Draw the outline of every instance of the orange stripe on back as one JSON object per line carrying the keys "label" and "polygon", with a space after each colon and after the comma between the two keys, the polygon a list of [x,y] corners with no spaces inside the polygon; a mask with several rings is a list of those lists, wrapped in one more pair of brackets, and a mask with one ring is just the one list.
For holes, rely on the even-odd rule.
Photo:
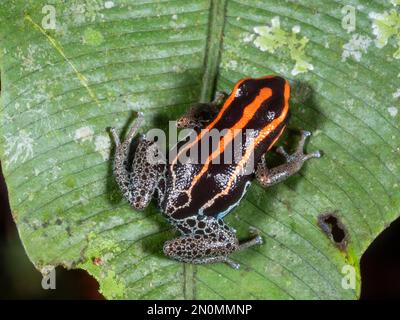
{"label": "orange stripe on back", "polygon": [[[239,87],[244,81],[252,79],[253,78],[247,77],[238,81],[235,85],[231,93],[225,102],[220,111],[214,120],[203,130],[196,136],[196,139],[189,144],[185,145],[178,153],[176,157],[172,160],[171,165],[175,164],[180,155],[184,152],[185,152],[202,138],[207,131],[212,129],[215,125],[221,118],[223,114],[228,108],[234,100],[235,98],[236,92]],[[274,78],[275,76],[270,75],[254,79],[258,80]]]}
{"label": "orange stripe on back", "polygon": [[[244,165],[249,159],[255,147],[258,145],[273,131],[285,120],[288,112],[289,107],[290,87],[288,82],[286,79],[285,83],[284,94],[284,107],[279,117],[275,119],[261,130],[259,135],[252,141],[250,145],[246,150],[245,154],[236,167],[229,179],[226,188],[222,191],[216,195],[203,206],[203,210],[209,207],[215,202],[215,199],[228,193],[233,183],[235,178],[239,175]],[[271,143],[271,147],[276,141],[284,130],[282,128],[277,138]]]}
{"label": "orange stripe on back", "polygon": [[[243,129],[246,125],[254,116],[257,111],[265,100],[272,96],[272,92],[271,88],[265,88],[261,89],[259,95],[245,108],[243,112],[243,116],[229,129],[229,133],[220,140],[217,149],[211,153],[208,157],[201,171],[194,178],[191,187],[192,188],[207,170],[211,162],[219,155],[224,151],[225,146],[229,144],[240,132],[239,130]],[[235,135],[231,134],[233,130],[237,130]]]}

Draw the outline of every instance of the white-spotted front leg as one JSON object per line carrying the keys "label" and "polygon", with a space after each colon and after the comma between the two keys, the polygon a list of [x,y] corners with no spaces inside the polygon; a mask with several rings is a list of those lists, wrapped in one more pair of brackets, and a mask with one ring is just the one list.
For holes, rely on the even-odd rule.
{"label": "white-spotted front leg", "polygon": [[256,178],[262,185],[266,187],[271,186],[286,179],[291,176],[298,172],[306,161],[312,158],[317,158],[321,157],[321,151],[316,151],[309,154],[304,154],[304,145],[307,138],[311,136],[311,132],[303,130],[301,132],[301,138],[295,152],[293,154],[289,154],[285,151],[283,147],[279,147],[276,151],[285,157],[286,163],[276,167],[269,169],[268,168],[265,161],[265,157],[262,157],[261,162],[258,164],[256,172]]}

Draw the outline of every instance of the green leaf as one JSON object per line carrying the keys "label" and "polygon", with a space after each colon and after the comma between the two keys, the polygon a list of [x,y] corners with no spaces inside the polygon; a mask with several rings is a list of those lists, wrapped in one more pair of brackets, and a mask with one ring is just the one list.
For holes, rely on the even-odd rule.
{"label": "green leaf", "polygon": [[[375,237],[399,215],[400,140],[399,115],[399,7],[395,1],[340,0],[334,1],[231,0],[221,1],[147,0],[77,1],[43,0],[27,1],[8,0],[2,2],[0,13],[0,31],[2,98],[1,115],[1,157],[14,218],[28,256],[38,270],[54,265],[85,269],[99,281],[101,291],[107,298],[286,299],[356,299],[360,292],[359,258]],[[275,187],[264,189],[254,182],[240,205],[226,220],[243,240],[249,236],[248,227],[256,227],[266,242],[261,246],[231,255],[243,266],[238,272],[223,264],[200,266],[186,265],[165,258],[162,253],[162,243],[176,235],[153,204],[143,212],[133,211],[122,198],[114,182],[109,158],[113,150],[105,127],[112,126],[126,130],[133,120],[135,111],[143,111],[146,121],[142,132],[154,127],[168,129],[168,120],[174,120],[194,102],[210,100],[216,89],[230,91],[236,81],[245,76],[257,77],[267,74],[280,74],[291,80],[292,90],[290,129],[310,129],[314,134],[306,148],[310,151],[320,149],[324,154],[323,158],[311,161],[295,176]],[[287,131],[278,143],[293,146],[294,133]],[[351,9],[344,6],[352,6],[355,16],[355,30],[351,30]],[[56,29],[49,29],[53,11]]]}

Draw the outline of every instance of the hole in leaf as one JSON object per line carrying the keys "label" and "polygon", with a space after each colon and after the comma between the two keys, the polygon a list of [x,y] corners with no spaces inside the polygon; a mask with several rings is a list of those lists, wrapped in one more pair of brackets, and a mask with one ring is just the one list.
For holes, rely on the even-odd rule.
{"label": "hole in leaf", "polygon": [[348,233],[344,225],[337,214],[337,212],[328,212],[323,214],[319,215],[318,220],[318,225],[322,230],[334,243],[340,250],[346,250],[348,241]]}

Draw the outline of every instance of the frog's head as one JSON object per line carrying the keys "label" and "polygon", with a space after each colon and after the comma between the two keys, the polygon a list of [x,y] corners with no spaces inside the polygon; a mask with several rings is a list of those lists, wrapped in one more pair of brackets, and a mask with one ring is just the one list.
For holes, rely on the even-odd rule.
{"label": "frog's head", "polygon": [[237,82],[231,93],[225,103],[222,110],[229,109],[231,116],[236,119],[235,125],[240,126],[246,123],[245,128],[261,129],[268,125],[276,120],[275,123],[285,121],[288,114],[289,107],[290,87],[289,82],[283,78],[278,76],[266,76],[259,78],[245,78]]}

